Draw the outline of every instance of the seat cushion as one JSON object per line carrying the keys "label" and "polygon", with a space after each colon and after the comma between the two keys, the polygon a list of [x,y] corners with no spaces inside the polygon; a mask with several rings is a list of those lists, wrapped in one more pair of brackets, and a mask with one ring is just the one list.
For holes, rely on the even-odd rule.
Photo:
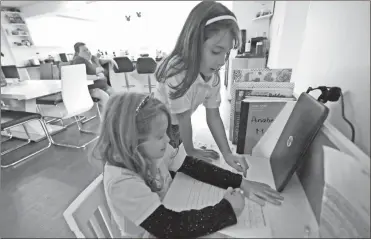
{"label": "seat cushion", "polygon": [[157,64],[154,59],[153,59],[149,57],[142,57],[137,59],[136,67],[138,74],[152,74],[155,72],[157,65]]}
{"label": "seat cushion", "polygon": [[20,111],[5,110],[1,110],[1,131],[7,128],[26,122],[33,119],[41,119],[41,114],[37,113],[24,112]]}
{"label": "seat cushion", "polygon": [[113,69],[115,73],[121,73],[130,72],[134,71],[134,66],[132,61],[127,57],[115,57],[114,59],[116,62],[118,66],[118,70],[115,66]]}
{"label": "seat cushion", "polygon": [[60,93],[57,93],[53,94],[37,98],[36,100],[36,104],[49,105],[56,105],[63,102],[62,94]]}

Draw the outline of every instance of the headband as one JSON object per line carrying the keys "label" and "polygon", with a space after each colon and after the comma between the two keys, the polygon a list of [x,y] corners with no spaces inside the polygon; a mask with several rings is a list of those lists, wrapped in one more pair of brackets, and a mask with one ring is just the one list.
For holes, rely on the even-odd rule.
{"label": "headband", "polygon": [[230,15],[223,15],[221,16],[215,17],[211,19],[208,20],[205,25],[206,26],[210,24],[221,20],[225,20],[229,19],[235,21],[237,24],[237,22],[236,18]]}

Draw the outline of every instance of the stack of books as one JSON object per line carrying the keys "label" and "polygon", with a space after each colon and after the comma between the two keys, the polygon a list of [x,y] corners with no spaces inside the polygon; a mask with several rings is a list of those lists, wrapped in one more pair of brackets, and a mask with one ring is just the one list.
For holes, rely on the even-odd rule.
{"label": "stack of books", "polygon": [[[288,101],[297,101],[293,95],[294,83],[290,83],[291,77],[291,69],[243,69],[234,71],[233,77],[231,109],[229,138],[232,143],[237,145],[237,153],[242,154],[251,154],[253,148]],[[260,80],[258,82],[258,75]]]}

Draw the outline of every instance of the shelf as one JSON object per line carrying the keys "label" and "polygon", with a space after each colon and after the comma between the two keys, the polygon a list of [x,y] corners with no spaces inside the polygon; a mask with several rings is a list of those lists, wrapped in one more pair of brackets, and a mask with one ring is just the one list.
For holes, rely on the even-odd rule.
{"label": "shelf", "polygon": [[20,26],[26,26],[26,24],[24,23],[6,23],[1,25],[7,25]]}
{"label": "shelf", "polygon": [[8,35],[8,37],[28,37],[31,35]]}
{"label": "shelf", "polygon": [[266,19],[268,19],[272,17],[274,15],[272,14],[266,14],[268,15],[261,16],[253,19],[253,21],[261,20]]}
{"label": "shelf", "polygon": [[17,14],[21,15],[23,13],[19,12],[5,11],[1,11],[1,13],[13,14]]}

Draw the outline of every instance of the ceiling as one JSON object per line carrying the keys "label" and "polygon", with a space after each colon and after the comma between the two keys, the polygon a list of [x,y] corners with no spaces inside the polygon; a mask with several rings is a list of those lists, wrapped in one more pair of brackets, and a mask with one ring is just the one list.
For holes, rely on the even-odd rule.
{"label": "ceiling", "polygon": [[40,2],[41,1],[10,1],[2,0],[1,2],[1,6],[6,7],[22,7]]}

